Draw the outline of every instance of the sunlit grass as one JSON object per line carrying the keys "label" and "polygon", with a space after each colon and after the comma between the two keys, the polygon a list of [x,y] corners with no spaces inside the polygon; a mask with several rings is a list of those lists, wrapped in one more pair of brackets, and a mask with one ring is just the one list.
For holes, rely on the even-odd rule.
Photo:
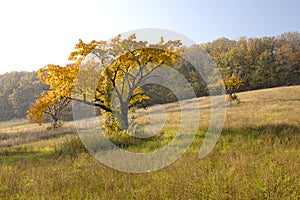
{"label": "sunlit grass", "polygon": [[[142,174],[132,174],[120,172],[105,166],[88,154],[83,145],[74,131],[74,124],[67,122],[58,134],[46,130],[47,125],[30,130],[21,128],[33,126],[26,123],[18,124],[19,129],[10,132],[9,123],[2,124],[0,131],[1,138],[5,133],[9,137],[19,136],[24,140],[20,142],[12,141],[10,147],[0,147],[0,199],[300,199],[300,161],[300,86],[246,92],[238,94],[241,103],[228,106],[225,124],[220,138],[213,150],[203,159],[199,159],[198,154],[210,120],[210,102],[208,97],[191,100],[185,104],[185,111],[192,115],[195,104],[199,102],[200,112],[200,126],[192,145],[181,158],[166,168],[154,172]],[[177,134],[180,110],[177,104],[168,104],[164,107],[168,112],[164,118],[158,110],[151,113],[155,119],[166,119],[166,124],[159,130],[155,130],[158,134],[148,139],[138,140],[128,143],[126,139],[117,141],[121,147],[129,151],[140,152],[148,152],[164,146]],[[154,129],[159,120],[152,125],[150,118],[144,110],[136,110],[136,122]],[[27,135],[31,139],[22,138],[21,134]],[[40,131],[50,135],[47,139]],[[32,136],[40,133],[39,137]],[[0,143],[4,144],[4,138]]]}
{"label": "sunlit grass", "polygon": [[267,126],[238,129],[225,129],[221,138],[211,153],[203,159],[198,159],[198,153],[204,133],[198,133],[195,141],[189,150],[177,161],[171,165],[158,171],[144,174],[130,174],[116,171],[103,165],[85,152],[80,152],[75,156],[70,154],[66,157],[51,157],[46,158],[45,153],[43,160],[40,154],[39,160],[21,160],[0,165],[1,172],[0,177],[1,182],[0,197],[5,198],[31,198],[84,199],[202,199],[296,199],[300,196],[299,191],[300,187],[298,177],[300,176],[298,159],[300,154],[299,134],[299,128],[289,125],[279,125]]}

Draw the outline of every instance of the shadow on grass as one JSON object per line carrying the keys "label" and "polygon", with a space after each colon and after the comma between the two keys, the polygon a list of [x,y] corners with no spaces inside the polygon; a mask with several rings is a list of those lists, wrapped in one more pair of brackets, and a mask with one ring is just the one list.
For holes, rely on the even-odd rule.
{"label": "shadow on grass", "polygon": [[299,136],[300,134],[300,126],[297,126],[283,123],[281,124],[270,124],[255,126],[248,126],[237,128],[227,128],[223,129],[222,134],[223,135],[239,135],[243,136],[256,138],[262,136],[268,136],[272,137],[285,138],[293,136]]}
{"label": "shadow on grass", "polygon": [[[26,147],[0,149],[0,164],[5,163],[9,163],[17,161],[27,161],[32,162],[44,159],[50,159],[69,158],[72,160],[76,159],[81,153],[87,153],[88,151],[78,136],[65,140],[62,144],[58,145],[51,151],[37,151],[30,149],[26,149]],[[269,125],[254,126],[250,126],[238,128],[227,128],[223,129],[220,139],[221,142],[225,138],[231,138],[233,139],[237,137],[265,140],[272,143],[271,141],[280,140],[280,143],[286,143],[290,141],[300,142],[299,138],[300,134],[300,126],[285,124],[267,124]],[[160,133],[159,135],[148,138],[135,138],[131,136],[112,137],[112,142],[120,148],[135,152],[149,152],[154,151],[168,144],[174,138],[169,134]],[[195,139],[199,142],[203,141],[206,133],[206,129],[198,131]],[[102,146],[97,143],[94,150],[101,150]]]}
{"label": "shadow on grass", "polygon": [[52,153],[48,152],[35,151],[29,150],[2,150],[0,153],[0,164],[5,164],[17,162],[36,162],[41,160],[53,158],[53,157]]}

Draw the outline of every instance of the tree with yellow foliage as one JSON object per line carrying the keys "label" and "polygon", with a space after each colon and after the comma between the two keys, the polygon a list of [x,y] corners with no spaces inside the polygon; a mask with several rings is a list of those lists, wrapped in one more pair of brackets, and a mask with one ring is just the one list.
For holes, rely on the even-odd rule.
{"label": "tree with yellow foliage", "polygon": [[238,104],[240,101],[236,94],[237,89],[244,84],[244,80],[239,76],[238,76],[233,73],[232,72],[231,76],[227,76],[223,78],[223,87],[225,91],[228,96],[228,100],[231,102],[232,101],[236,101]]}
{"label": "tree with yellow foliage", "polygon": [[[38,75],[45,85],[49,85],[49,90],[40,98],[36,100],[36,104],[31,107],[28,111],[29,118],[32,123],[34,121],[40,124],[43,121],[44,115],[50,109],[54,110],[54,107],[62,102],[77,101],[93,106],[98,107],[106,114],[110,115],[113,113],[114,119],[117,123],[119,130],[126,130],[128,127],[128,110],[149,97],[145,94],[142,88],[146,81],[158,75],[153,72],[159,70],[165,66],[169,67],[175,64],[180,57],[180,53],[184,51],[180,40],[164,42],[163,38],[156,44],[150,44],[146,41],[136,41],[136,36],[133,34],[126,39],[122,39],[120,34],[109,42],[92,40],[90,43],[85,43],[81,40],[76,44],[75,49],[70,55],[68,59],[74,63],[63,67],[56,65],[48,65],[38,71]],[[60,111],[60,108],[55,110]]]}

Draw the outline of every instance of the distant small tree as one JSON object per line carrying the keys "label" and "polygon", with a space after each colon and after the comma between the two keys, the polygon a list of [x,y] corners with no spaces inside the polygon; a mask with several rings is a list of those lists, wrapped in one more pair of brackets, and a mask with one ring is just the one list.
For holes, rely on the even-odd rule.
{"label": "distant small tree", "polygon": [[203,46],[207,51],[210,55],[216,64],[221,74],[222,78],[222,82],[223,88],[225,92],[228,96],[228,101],[234,101],[239,103],[240,101],[236,93],[240,87],[244,85],[246,77],[247,76],[245,72],[246,71],[244,66],[249,66],[246,59],[247,53],[247,40],[245,37],[241,37],[238,41],[232,40],[225,38],[221,38],[211,43],[208,43]]}
{"label": "distant small tree", "polygon": [[59,121],[62,110],[66,107],[67,107],[70,102],[71,101],[65,98],[56,99],[54,94],[50,91],[49,92],[48,90],[47,95],[43,96],[42,97],[37,99],[35,104],[31,106],[31,108],[27,111],[30,122],[37,122],[40,126],[45,117],[45,114],[49,116],[52,122],[52,128],[58,128],[59,126]]}
{"label": "distant small tree", "polygon": [[225,77],[223,79],[223,87],[225,91],[228,96],[228,99],[231,103],[231,101],[235,101],[235,102],[239,103],[240,101],[237,95],[236,96],[237,89],[238,89],[244,84],[244,80],[239,76],[238,76],[233,73],[232,72],[231,76]]}

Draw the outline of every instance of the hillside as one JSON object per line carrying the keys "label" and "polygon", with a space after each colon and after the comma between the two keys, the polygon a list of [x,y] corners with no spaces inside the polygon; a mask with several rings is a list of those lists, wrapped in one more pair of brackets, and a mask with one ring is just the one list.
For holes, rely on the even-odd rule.
{"label": "hillside", "polygon": [[[54,131],[47,131],[48,123],[40,126],[23,121],[0,122],[0,183],[0,199],[18,198],[25,199],[55,198],[62,199],[121,199],[184,199],[298,199],[300,195],[299,181],[300,129],[299,115],[300,111],[300,86],[292,86],[239,93],[241,104],[230,105],[227,109],[225,127],[220,138],[213,150],[203,159],[199,159],[198,154],[210,117],[210,102],[208,96],[185,101],[186,112],[193,112],[196,104],[200,102],[201,112],[201,124],[193,144],[181,158],[167,167],[154,172],[143,174],[133,174],[120,172],[105,166],[91,156],[85,149],[78,138],[72,122],[67,122],[61,129]],[[179,122],[175,116],[179,114],[178,105],[173,103],[162,105],[173,116],[159,136],[152,139],[139,141],[131,140],[121,137],[125,140],[113,140],[129,151],[148,152],[163,146],[167,144],[174,133],[173,127]],[[146,117],[141,110],[137,110],[137,121],[147,124]],[[152,108],[152,113],[155,119],[160,119],[164,117]]]}
{"label": "hillside", "polygon": [[[237,93],[241,100],[241,104],[235,104],[227,106],[226,111],[226,118],[224,128],[269,125],[276,125],[285,124],[299,126],[300,122],[299,114],[300,112],[300,86],[291,86],[287,87],[282,87]],[[46,123],[41,126],[34,124],[29,124],[27,120],[12,120],[14,121],[2,122],[0,124],[0,136],[2,139],[0,142],[0,147],[11,146],[15,146],[14,141],[17,144],[24,144],[29,145],[34,141],[39,140],[40,136],[42,140],[46,139],[47,145],[52,143],[51,139],[52,135],[55,137],[54,141],[58,141],[60,137],[65,138],[64,132],[70,133],[75,132],[75,124],[72,122],[65,122],[63,126],[62,130],[58,130],[59,134],[55,133],[57,131],[46,131],[50,124]],[[135,114],[137,123],[147,127],[150,119],[147,113],[149,111],[151,115],[151,119],[155,119],[156,125],[163,122],[166,120],[164,129],[168,130],[173,128],[180,124],[180,107],[178,103],[171,103],[158,106],[155,106],[146,110],[142,109],[138,109]],[[193,116],[194,111],[199,105],[200,111],[200,129],[207,129],[211,116],[211,105],[209,97],[201,97],[196,99],[186,100],[183,108],[187,115]],[[25,135],[27,135],[31,139],[26,139]],[[152,129],[158,130],[156,126]],[[195,120],[191,116],[190,120]],[[81,123],[86,125],[86,122]],[[162,113],[163,110],[166,114]],[[100,122],[102,121],[100,116]]]}
{"label": "hillside", "polygon": [[[233,87],[231,92],[237,92],[284,86],[300,85],[300,32],[287,32],[280,35],[260,38],[250,38],[242,37],[237,40],[232,40],[225,38],[220,38],[210,42],[189,47],[187,50],[195,54],[197,52],[195,47],[198,46],[204,49],[215,63],[221,75],[224,84],[234,77],[238,77],[237,80],[241,79],[243,83],[237,88]],[[27,117],[27,110],[35,103],[37,98],[46,95],[45,88],[50,86],[43,85],[43,81],[39,80],[36,72],[11,72],[0,76],[0,121],[5,121],[13,119],[23,119]],[[185,61],[180,61],[173,67],[182,74],[192,87],[197,97],[208,96],[208,91],[205,82],[201,76],[189,62]],[[176,98],[170,90],[157,84],[148,84],[143,86],[143,90],[151,99],[144,100],[143,104],[148,106],[176,101]],[[62,120],[72,120],[71,109],[69,105],[60,115]],[[67,66],[63,66],[58,69],[65,70]],[[172,79],[171,76],[165,79]],[[195,60],[199,55],[194,58]]]}
{"label": "hillside", "polygon": [[[67,122],[61,129],[54,131],[47,131],[48,123],[40,127],[34,124],[30,124],[26,121],[0,122],[0,183],[0,199],[18,198],[25,199],[55,198],[62,199],[121,199],[184,199],[298,199],[300,195],[299,181],[300,129],[299,117],[300,109],[300,86],[293,86],[238,93],[242,103],[228,106],[225,124],[222,134],[213,150],[203,159],[199,159],[198,154],[210,117],[209,113],[210,107],[209,99],[205,97],[185,101],[186,111],[192,113],[195,105],[200,101],[201,113],[201,123],[200,128],[192,145],[181,158],[169,166],[154,172],[143,174],[133,174],[120,172],[105,166],[91,156],[85,149],[78,138],[72,122]],[[128,151],[148,152],[168,144],[174,133],[174,126],[178,121],[175,116],[179,113],[177,103],[163,105],[172,117],[168,124],[158,136],[148,140],[129,140],[123,137],[118,140],[112,139]],[[146,116],[142,114],[142,110],[137,110],[137,121],[147,124]],[[156,119],[164,118],[153,108],[152,113]]]}

